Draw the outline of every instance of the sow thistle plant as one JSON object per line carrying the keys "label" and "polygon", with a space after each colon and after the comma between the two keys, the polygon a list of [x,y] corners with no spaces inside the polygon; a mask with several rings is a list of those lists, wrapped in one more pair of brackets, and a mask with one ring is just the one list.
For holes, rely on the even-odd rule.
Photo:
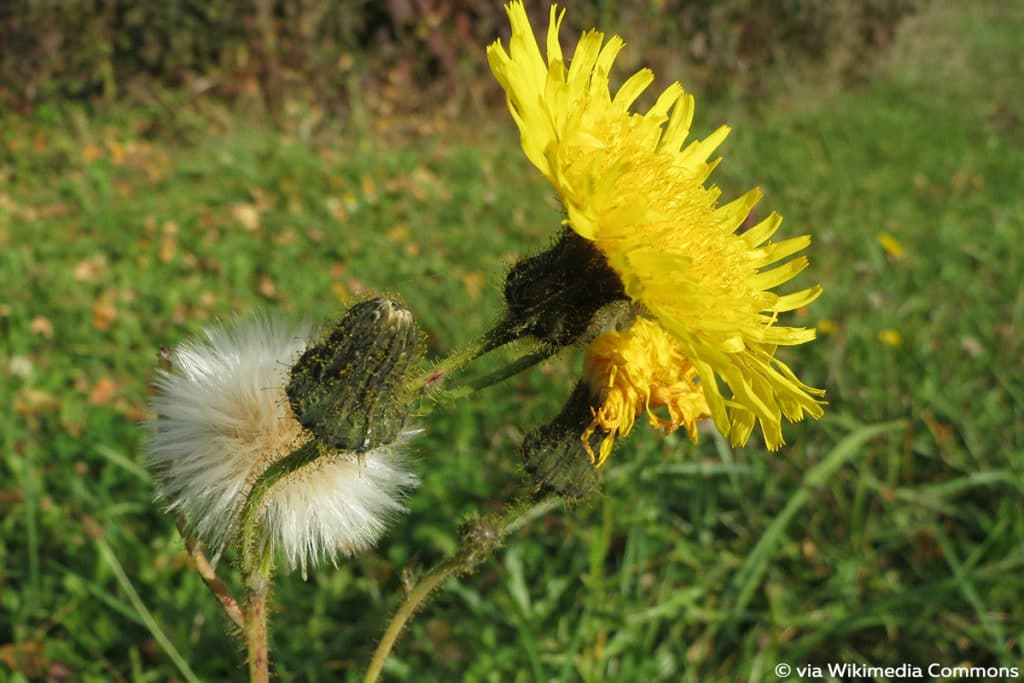
{"label": "sow thistle plant", "polygon": [[[512,266],[504,281],[505,310],[493,328],[463,350],[428,368],[421,359],[422,340],[411,313],[393,298],[359,302],[326,331],[265,316],[207,330],[204,337],[178,345],[158,381],[148,458],[162,499],[174,517],[204,579],[246,638],[251,680],[266,681],[268,668],[265,604],[275,568],[306,572],[373,547],[419,482],[404,447],[416,432],[410,417],[423,397],[462,399],[558,353],[580,352],[582,374],[560,414],[525,436],[522,455],[537,498],[511,502],[502,512],[463,523],[461,550],[413,584],[389,624],[369,665],[365,680],[375,681],[407,620],[448,577],[471,571],[494,551],[508,532],[557,501],[576,502],[594,491],[614,446],[641,418],[666,435],[680,428],[696,443],[698,422],[707,419],[735,446],[746,445],[756,426],[771,451],[783,446],[782,422],[821,417],[824,391],[804,384],[776,355],[777,348],[812,341],[814,330],[782,325],[779,315],[810,304],[822,291],[815,285],[785,295],[774,292],[807,268],[808,235],[772,242],[782,218],[774,213],[747,230],[750,212],[762,195],[755,189],[725,203],[708,179],[720,160],[711,158],[730,130],[724,125],[703,140],[689,140],[695,100],[674,82],[643,113],[631,109],[655,78],[648,68],[631,75],[613,94],[608,76],[624,41],[593,30],[583,33],[571,58],[563,56],[558,31],[566,13],[552,5],[543,55],[521,1],[505,6],[513,29],[507,50],[499,39],[487,48],[488,63],[504,92],[527,158],[554,187],[565,211],[551,247]],[[465,367],[497,349],[523,340],[518,358],[491,375],[463,380]],[[233,598],[205,553],[218,557],[226,550],[238,562],[247,590],[244,606]]]}

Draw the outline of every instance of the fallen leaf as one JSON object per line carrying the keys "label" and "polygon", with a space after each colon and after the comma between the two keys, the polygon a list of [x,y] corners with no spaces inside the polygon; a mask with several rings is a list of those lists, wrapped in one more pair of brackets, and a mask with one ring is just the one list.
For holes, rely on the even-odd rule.
{"label": "fallen leaf", "polygon": [[411,238],[411,229],[407,223],[399,223],[388,230],[386,234],[388,240],[393,244],[397,244],[405,242]]}
{"label": "fallen leaf", "polygon": [[270,276],[266,274],[262,274],[259,279],[258,286],[258,290],[260,294],[267,298],[274,298],[277,294],[276,286]]}
{"label": "fallen leaf", "polygon": [[25,498],[24,491],[20,489],[5,489],[7,490],[0,489],[0,503],[5,504],[21,503]]}
{"label": "fallen leaf", "polygon": [[332,196],[325,199],[325,207],[330,215],[337,221],[342,222],[348,219],[349,213],[342,200],[337,197]]}
{"label": "fallen leaf", "polygon": [[935,442],[940,448],[944,448],[952,442],[955,435],[951,426],[937,419],[932,413],[926,411],[921,414],[921,418],[931,434]]}
{"label": "fallen leaf", "polygon": [[125,150],[123,145],[117,141],[113,141],[108,144],[112,162],[116,165],[123,165],[125,158]]}
{"label": "fallen leaf", "polygon": [[95,144],[90,143],[83,146],[81,150],[81,159],[85,164],[90,164],[100,159],[104,156],[104,151],[102,147]]}
{"label": "fallen leaf", "polygon": [[166,264],[173,260],[177,250],[177,245],[175,239],[172,235],[164,235],[161,240],[158,257],[161,262]]}
{"label": "fallen leaf", "polygon": [[117,409],[130,421],[138,423],[145,422],[156,418],[155,416],[145,409],[134,405],[126,404],[117,406]]}
{"label": "fallen leaf", "polygon": [[0,658],[12,671],[19,672],[31,679],[42,676],[46,668],[46,662],[44,645],[43,641],[25,641],[17,644],[13,643],[0,646]]}
{"label": "fallen leaf", "polygon": [[960,347],[965,353],[973,358],[977,358],[984,354],[985,350],[985,346],[976,337],[970,336],[962,337],[960,341]]}
{"label": "fallen leaf", "polygon": [[100,331],[106,331],[112,326],[117,317],[117,310],[113,298],[109,293],[105,293],[98,298],[92,305],[92,311],[93,317],[92,321],[95,328]]}
{"label": "fallen leaf", "polygon": [[93,405],[107,405],[113,400],[117,393],[117,385],[115,381],[107,376],[99,379],[92,387],[89,392],[89,402]]}
{"label": "fallen leaf", "polygon": [[45,317],[40,315],[33,318],[30,324],[30,329],[33,333],[48,339],[53,337],[54,332],[52,323]]}
{"label": "fallen leaf", "polygon": [[375,180],[370,175],[363,175],[360,179],[360,184],[364,199],[371,204],[375,203],[377,199],[377,189]]}
{"label": "fallen leaf", "polygon": [[33,389],[23,389],[16,394],[14,400],[14,407],[17,414],[23,417],[39,415],[54,411],[59,407],[60,403],[57,397],[44,391]]}
{"label": "fallen leaf", "polygon": [[472,271],[463,274],[461,279],[465,290],[471,300],[476,300],[480,298],[481,293],[485,280],[485,274],[479,271]]}
{"label": "fallen leaf", "polygon": [[73,276],[77,281],[84,282],[91,282],[97,280],[104,270],[106,265],[106,257],[102,254],[98,254],[78,262],[73,269]]}
{"label": "fallen leaf", "polygon": [[259,211],[255,205],[251,204],[234,204],[231,210],[232,217],[248,231],[252,232],[259,229],[261,220]]}

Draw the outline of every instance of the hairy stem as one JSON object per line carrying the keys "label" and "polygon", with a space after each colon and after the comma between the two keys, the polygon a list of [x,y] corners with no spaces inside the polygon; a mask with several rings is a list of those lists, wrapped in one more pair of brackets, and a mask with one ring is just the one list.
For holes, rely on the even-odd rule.
{"label": "hairy stem", "polygon": [[427,388],[460,368],[464,365],[516,340],[520,336],[508,325],[500,324],[493,329],[462,350],[456,351],[435,364],[432,368],[412,381],[410,387],[415,391]]}
{"label": "hairy stem", "polygon": [[[558,349],[547,344],[537,343],[529,348],[525,353],[511,362],[489,373],[474,377],[462,378],[451,386],[435,393],[433,397],[442,403],[452,403],[466,398],[481,390],[497,384],[516,375],[521,373],[553,355]],[[432,413],[432,407],[427,407],[420,416]]]}
{"label": "hairy stem", "polygon": [[269,683],[269,663],[266,603],[270,585],[269,578],[263,570],[247,578],[248,594],[244,632],[245,631],[250,683]]}
{"label": "hairy stem", "polygon": [[[364,683],[375,683],[379,678],[388,657],[409,620],[449,578],[471,572],[492,554],[504,538],[534,519],[544,515],[561,502],[558,498],[552,497],[524,510],[523,504],[511,503],[504,512],[481,524],[471,525],[468,532],[464,533],[462,545],[455,555],[441,563],[420,579],[408,592],[405,599],[390,621],[375,651],[364,678]],[[474,533],[474,529],[483,531]]]}
{"label": "hairy stem", "polygon": [[509,364],[493,372],[480,377],[471,379],[466,382],[465,386],[474,392],[495,385],[528,369],[540,362],[552,356],[556,350],[548,345],[539,345]]}
{"label": "hairy stem", "polygon": [[203,551],[200,542],[187,533],[184,520],[176,515],[175,520],[180,535],[184,542],[187,551],[194,563],[197,571],[208,588],[218,601],[229,619],[242,631],[246,627],[242,609],[238,602],[233,596],[225,583],[220,579],[215,570]]}
{"label": "hairy stem", "polygon": [[284,477],[312,462],[321,455],[321,450],[315,440],[310,440],[287,456],[279,460],[266,469],[253,485],[249,492],[240,515],[239,530],[241,537],[241,562],[243,574],[247,576],[254,575],[258,564],[262,559],[262,549],[257,547],[260,524],[258,518],[265,496],[274,485]]}
{"label": "hairy stem", "polygon": [[420,580],[407,595],[405,600],[392,618],[374,654],[364,678],[364,683],[372,683],[378,680],[385,662],[406,624],[415,612],[419,608],[435,589],[439,588],[449,577],[468,571],[464,555],[460,552],[434,569]]}

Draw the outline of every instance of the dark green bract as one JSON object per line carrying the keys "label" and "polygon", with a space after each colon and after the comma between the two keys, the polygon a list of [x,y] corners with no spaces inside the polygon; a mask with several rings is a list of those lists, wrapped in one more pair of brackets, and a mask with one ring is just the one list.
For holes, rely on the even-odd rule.
{"label": "dark green bract", "polygon": [[609,266],[605,258],[592,243],[569,229],[564,229],[557,242],[544,252],[517,262],[507,274],[504,286],[506,317],[499,325],[514,330],[514,336],[532,336],[554,346],[564,346],[574,343],[584,335],[598,310],[613,302],[627,299],[621,279]]}
{"label": "dark green bract", "polygon": [[[529,433],[524,439],[523,454],[525,468],[537,490],[543,492],[551,491],[561,496],[569,503],[582,500],[600,485],[600,477],[585,447],[581,437],[593,419],[593,410],[597,407],[585,382],[580,382],[557,417],[549,423]],[[608,432],[598,428],[587,438],[591,449],[596,453]]]}

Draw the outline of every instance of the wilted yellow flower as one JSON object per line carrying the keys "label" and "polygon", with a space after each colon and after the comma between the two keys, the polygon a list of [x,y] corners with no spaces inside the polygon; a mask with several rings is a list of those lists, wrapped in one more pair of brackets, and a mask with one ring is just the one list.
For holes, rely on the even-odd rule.
{"label": "wilted yellow flower", "polygon": [[[603,334],[591,343],[586,352],[584,363],[584,376],[593,395],[599,399],[600,405],[594,412],[594,420],[581,437],[593,461],[599,467],[610,454],[615,438],[628,434],[637,415],[646,412],[651,425],[667,434],[680,427],[685,427],[691,440],[697,442],[696,421],[711,416],[696,370],[675,341],[658,323],[639,318],[627,332],[614,331]],[[589,446],[589,436],[599,427],[607,433],[596,456]],[[653,410],[665,406],[669,416],[667,420],[657,415]]]}
{"label": "wilted yellow flower", "polygon": [[735,444],[745,444],[755,424],[759,422],[769,449],[782,445],[781,417],[797,422],[806,414],[820,418],[822,390],[806,386],[775,355],[777,345],[798,345],[814,339],[814,329],[777,326],[779,314],[810,304],[822,291],[818,285],[782,296],[770,290],[791,280],[809,264],[805,255],[777,265],[810,245],[809,235],[770,243],[782,220],[775,212],[745,232],[738,232],[762,194],[755,189],[719,207],[720,189],[703,185],[719,161],[708,159],[729,133],[727,126],[685,146],[694,112],[694,101],[677,82],[670,85],[644,114],[629,109],[654,78],[647,68],[628,78],[613,96],[608,75],[624,41],[593,30],[583,33],[571,60],[564,59],[557,33],[564,14],[552,5],[546,43],[547,58],[543,58],[521,1],[506,6],[513,30],[508,52],[498,40],[487,49],[490,66],[504,90],[527,157],[556,188],[567,212],[566,225],[595,246],[622,281],[625,293],[672,336],[680,352],[696,370],[717,428]]}

